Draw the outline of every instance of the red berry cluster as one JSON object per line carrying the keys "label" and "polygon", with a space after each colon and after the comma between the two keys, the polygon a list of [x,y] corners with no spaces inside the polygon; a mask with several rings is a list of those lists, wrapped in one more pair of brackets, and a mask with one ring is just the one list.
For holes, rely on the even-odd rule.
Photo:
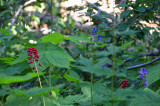
{"label": "red berry cluster", "polygon": [[[30,64],[34,62],[35,61],[40,61],[38,60],[39,56],[37,51],[38,50],[34,48],[36,47],[31,47],[33,48],[28,48],[27,53],[28,51],[28,57],[29,55],[28,59],[30,60],[28,64]],[[30,67],[30,69],[35,69],[35,67]],[[40,66],[43,64],[39,63],[39,67]]]}
{"label": "red berry cluster", "polygon": [[128,81],[124,79],[120,84],[119,82],[119,88],[121,85],[123,89],[124,88],[127,86],[128,82]]}

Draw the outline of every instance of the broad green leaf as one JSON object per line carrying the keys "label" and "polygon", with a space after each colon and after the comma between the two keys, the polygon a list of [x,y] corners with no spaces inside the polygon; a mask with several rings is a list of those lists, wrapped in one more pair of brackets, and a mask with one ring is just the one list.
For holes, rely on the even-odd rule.
{"label": "broad green leaf", "polygon": [[10,64],[13,60],[15,58],[9,57],[5,57],[7,58],[0,58],[0,60],[1,60],[5,63]]}
{"label": "broad green leaf", "polygon": [[136,11],[141,12],[145,12],[146,11],[146,7],[143,5],[141,6],[137,8],[136,7]]}
{"label": "broad green leaf", "polygon": [[19,54],[17,59],[16,59],[10,64],[13,65],[27,60],[28,54],[27,56],[27,51],[23,52]]}
{"label": "broad green leaf", "polygon": [[134,35],[139,31],[136,31],[132,30],[128,28],[124,31],[117,31],[117,35],[118,34],[130,35]]}
{"label": "broad green leaf", "polygon": [[[42,96],[30,97],[28,97],[24,95],[9,95],[6,100],[6,102],[5,106],[44,106],[43,100]],[[48,106],[63,106],[59,103],[58,103],[56,99],[52,96],[44,96],[45,101],[45,105]]]}
{"label": "broad green leaf", "polygon": [[95,55],[100,56],[107,56],[113,54],[110,52],[104,51],[100,51],[96,53],[95,54]]}
{"label": "broad green leaf", "polygon": [[84,36],[70,36],[68,37],[64,37],[67,39],[79,45],[81,45],[81,41],[86,42],[92,43],[90,42],[92,41],[88,40],[90,39]]}
{"label": "broad green leaf", "polygon": [[128,15],[129,17],[129,15],[131,12],[131,10],[125,10],[127,11],[123,11],[120,16],[122,18],[126,18]]}
{"label": "broad green leaf", "polygon": [[76,95],[70,96],[71,95],[67,96],[64,98],[62,98],[58,101],[63,105],[68,105],[66,106],[71,105],[74,103],[77,103],[83,100],[84,99],[84,95]]}
{"label": "broad green leaf", "polygon": [[[91,91],[90,84],[87,82],[83,82],[85,83],[81,83],[81,90],[84,95],[89,98],[91,97]],[[94,91],[93,94],[95,93]]]}
{"label": "broad green leaf", "polygon": [[0,69],[0,73],[7,74],[5,75],[10,75],[19,74],[26,69],[30,67],[29,66],[27,62],[26,61],[19,63],[8,67],[6,68],[2,68]]}
{"label": "broad green leaf", "polygon": [[9,93],[5,90],[0,90],[0,96],[4,96],[8,94]]}
{"label": "broad green leaf", "polygon": [[[108,49],[107,47],[109,53],[112,54],[113,54],[113,45],[109,45]],[[115,46],[115,50],[116,54],[118,52],[120,52],[120,47]]]}
{"label": "broad green leaf", "polygon": [[41,71],[47,68],[50,63],[55,65],[56,66],[60,67],[69,68],[70,62],[70,61],[74,61],[74,59],[63,49],[55,45],[49,44],[41,44],[36,47],[38,51],[38,53],[40,57],[38,62],[42,64],[42,66],[39,66],[37,62],[37,66],[40,71]]}
{"label": "broad green leaf", "polygon": [[9,76],[2,73],[0,73],[0,84],[8,84],[12,83],[19,82],[27,81],[38,76],[39,75],[45,74],[43,73],[28,73],[27,75],[23,76]]}
{"label": "broad green leaf", "polygon": [[80,59],[78,61],[81,65],[76,66],[72,66],[75,67],[81,70],[82,71],[86,72],[93,73],[98,76],[103,76],[104,75],[110,77],[111,71],[110,69],[106,68],[107,69],[102,69],[102,67],[101,66],[107,63],[108,61],[109,63],[109,59],[107,58],[99,59],[97,63],[92,66],[91,63],[92,65],[91,59],[83,58],[85,57],[80,56]]}
{"label": "broad green leaf", "polygon": [[147,89],[144,91],[147,91],[146,94],[137,94],[137,97],[133,100],[129,106],[160,106],[160,96],[153,92],[153,91]]}
{"label": "broad green leaf", "polygon": [[42,40],[42,42],[49,42],[56,45],[57,44],[63,41],[64,40],[64,36],[61,34],[57,32],[54,33],[50,34],[49,34],[41,38]]}
{"label": "broad green leaf", "polygon": [[20,95],[24,95],[28,97],[29,97],[33,96],[31,97],[37,96],[44,95],[42,94],[47,94],[48,92],[48,95],[50,91],[54,91],[57,92],[58,95],[59,91],[59,90],[54,88],[50,88],[48,87],[46,88],[32,88],[28,90],[24,90],[16,89],[10,91],[11,94]]}
{"label": "broad green leaf", "polygon": [[67,74],[64,74],[64,78],[68,80],[68,81],[79,82],[80,80],[76,78],[72,77]]}
{"label": "broad green leaf", "polygon": [[160,80],[160,65],[158,64],[156,65],[155,65],[149,68],[146,69],[148,70],[147,81],[148,85],[150,85],[159,80]]}
{"label": "broad green leaf", "polygon": [[122,44],[121,48],[122,50],[126,49],[126,47],[130,46],[133,42],[134,41],[129,41],[131,42],[128,42],[124,44]]}

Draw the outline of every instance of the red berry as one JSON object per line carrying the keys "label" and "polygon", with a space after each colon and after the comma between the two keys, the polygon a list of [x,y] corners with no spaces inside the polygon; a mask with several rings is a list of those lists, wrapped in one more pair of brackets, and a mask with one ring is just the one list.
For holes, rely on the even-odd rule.
{"label": "red berry", "polygon": [[27,63],[30,64],[30,62]]}
{"label": "red berry", "polygon": [[39,58],[39,55],[37,54],[36,53],[35,57]]}
{"label": "red berry", "polygon": [[32,67],[29,68],[32,70]]}
{"label": "red berry", "polygon": [[38,61],[38,59],[34,60],[37,61]]}
{"label": "red berry", "polygon": [[32,50],[36,48],[34,47],[32,47]]}
{"label": "red berry", "polygon": [[28,57],[29,60],[33,59],[31,58],[33,57]]}
{"label": "red berry", "polygon": [[27,52],[31,52],[31,50],[27,50]]}
{"label": "red berry", "polygon": [[36,56],[32,57],[35,59],[36,59]]}
{"label": "red berry", "polygon": [[41,82],[39,82],[39,85],[41,85]]}
{"label": "red berry", "polygon": [[40,71],[36,70],[37,73]]}
{"label": "red berry", "polygon": [[40,66],[43,64],[39,63],[39,67]]}
{"label": "red berry", "polygon": [[35,67],[32,68],[35,69]]}
{"label": "red berry", "polygon": [[34,55],[35,54],[39,53],[37,51],[33,51]]}
{"label": "red berry", "polygon": [[33,60],[31,60],[30,63],[33,63]]}
{"label": "red berry", "polygon": [[28,50],[32,50],[32,48],[28,48]]}

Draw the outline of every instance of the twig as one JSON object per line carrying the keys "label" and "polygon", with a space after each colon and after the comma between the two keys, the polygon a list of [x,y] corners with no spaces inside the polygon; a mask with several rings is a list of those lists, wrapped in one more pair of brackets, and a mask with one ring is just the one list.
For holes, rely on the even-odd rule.
{"label": "twig", "polygon": [[156,58],[149,62],[142,64],[129,67],[128,67],[125,69],[129,70],[142,67],[147,65],[152,64],[152,63],[157,61],[160,60],[160,56]]}

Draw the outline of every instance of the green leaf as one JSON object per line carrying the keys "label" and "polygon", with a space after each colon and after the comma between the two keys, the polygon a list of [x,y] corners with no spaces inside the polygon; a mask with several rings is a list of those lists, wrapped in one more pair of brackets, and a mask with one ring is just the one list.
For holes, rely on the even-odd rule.
{"label": "green leaf", "polygon": [[49,93],[51,91],[57,92],[58,95],[59,91],[59,90],[54,88],[50,88],[48,87],[46,88],[32,88],[28,90],[24,90],[16,89],[10,91],[11,94],[18,95],[24,95],[28,97],[30,97],[33,96],[31,97],[38,96]]}
{"label": "green leaf", "polygon": [[42,40],[42,42],[49,42],[56,45],[57,44],[63,41],[64,40],[64,36],[61,34],[57,32],[54,33],[50,34],[49,34],[41,38]]}
{"label": "green leaf", "polygon": [[74,61],[74,59],[63,49],[55,45],[50,44],[46,43],[48,44],[41,44],[36,47],[39,55],[40,56],[39,61],[40,64],[41,62],[42,66],[39,66],[37,62],[37,66],[40,71],[42,71],[47,68],[50,63],[55,65],[56,66],[60,67],[69,68],[70,62],[70,61]]}
{"label": "green leaf", "polygon": [[121,48],[122,50],[126,49],[126,47],[130,46],[133,42],[134,41],[129,41],[131,42],[128,42],[122,45]]}
{"label": "green leaf", "polygon": [[80,80],[76,78],[72,77],[67,74],[64,74],[64,78],[68,80],[68,81],[79,82]]}
{"label": "green leaf", "polygon": [[137,31],[132,30],[128,28],[124,31],[117,31],[117,35],[118,34],[131,35],[135,35],[135,33],[139,32]]}
{"label": "green leaf", "polygon": [[81,45],[80,41],[81,43],[81,41],[86,42],[92,43],[90,42],[92,41],[88,40],[90,39],[84,36],[70,36],[68,37],[64,37],[67,39],[79,45]]}
{"label": "green leaf", "polygon": [[95,55],[102,56],[107,56],[113,54],[111,52],[103,51],[98,51],[100,52],[95,53]]}
{"label": "green leaf", "polygon": [[27,56],[27,51],[23,52],[19,54],[17,59],[15,59],[12,63],[11,61],[11,65],[13,65],[24,61],[27,60],[28,54]]}
{"label": "green leaf", "polygon": [[159,68],[160,70],[160,65],[158,64],[156,65],[151,67],[147,69],[149,71],[147,77],[147,81],[148,85],[150,85],[159,80],[160,80],[160,72]]}
{"label": "green leaf", "polygon": [[7,74],[5,75],[10,75],[19,74],[26,69],[30,67],[29,66],[27,62],[25,61],[26,62],[22,62],[15,65],[10,66],[6,68],[2,68],[0,69],[0,73]]}
{"label": "green leaf", "polygon": [[74,66],[75,67],[81,70],[82,71],[86,72],[93,73],[98,76],[102,76],[105,75],[109,77],[111,73],[111,70],[107,68],[104,70],[103,70],[101,66],[107,63],[108,61],[109,63],[109,59],[107,58],[99,59],[97,63],[93,65],[93,68],[91,64],[91,59],[83,58],[85,57],[80,56],[79,63],[82,65]]}
{"label": "green leaf", "polygon": [[141,12],[145,12],[146,11],[146,7],[143,5],[139,7],[136,9],[136,11]]}
{"label": "green leaf", "polygon": [[[84,83],[81,83],[81,90],[84,95],[89,98],[91,97],[91,92],[90,83],[86,82],[82,82]],[[95,93],[94,91],[93,94]]]}
{"label": "green leaf", "polygon": [[145,94],[138,94],[136,98],[133,100],[129,106],[160,106],[160,96],[155,93],[151,90],[147,89],[144,90],[148,92]]}
{"label": "green leaf", "polygon": [[38,76],[39,75],[45,74],[43,73],[28,73],[27,75],[23,76],[9,76],[2,73],[0,73],[0,84],[8,84],[12,83],[19,82],[27,81]]}
{"label": "green leaf", "polygon": [[71,105],[74,103],[78,103],[78,102],[83,100],[84,99],[84,95],[76,95],[70,96],[71,95],[67,96],[64,98],[62,98],[59,100],[62,105],[68,105],[66,106]]}
{"label": "green leaf", "polygon": [[[44,106],[43,100],[41,96],[31,97],[27,97],[24,95],[9,95],[6,100],[6,102],[5,106]],[[63,106],[61,105],[59,104],[61,103],[58,103],[56,99],[54,98],[56,97],[50,96],[44,96],[45,101],[45,105],[48,106]]]}
{"label": "green leaf", "polygon": [[131,10],[125,10],[127,11],[123,11],[120,16],[121,18],[125,18],[128,17],[131,12]]}

